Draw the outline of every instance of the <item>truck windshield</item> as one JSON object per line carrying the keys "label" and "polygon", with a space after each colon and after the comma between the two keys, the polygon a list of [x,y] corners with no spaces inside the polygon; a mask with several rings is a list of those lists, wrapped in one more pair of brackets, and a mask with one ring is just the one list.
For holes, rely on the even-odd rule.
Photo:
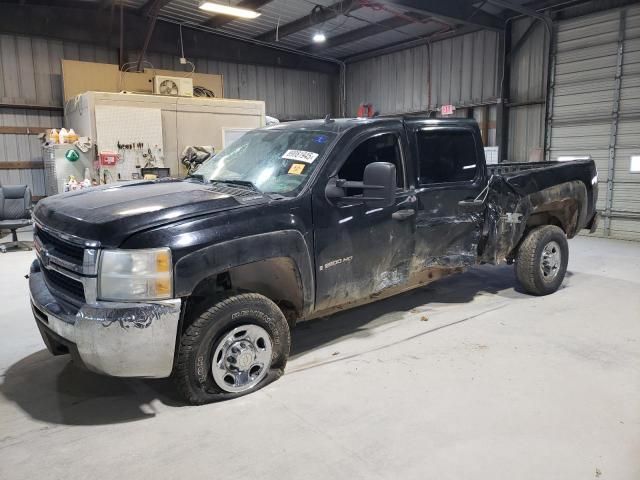
{"label": "truck windshield", "polygon": [[194,172],[194,176],[201,176],[205,182],[226,181],[242,184],[252,185],[262,192],[292,196],[296,194],[306,182],[318,161],[335,139],[335,133],[307,130],[276,130],[255,130],[247,133],[212,158],[206,161]]}

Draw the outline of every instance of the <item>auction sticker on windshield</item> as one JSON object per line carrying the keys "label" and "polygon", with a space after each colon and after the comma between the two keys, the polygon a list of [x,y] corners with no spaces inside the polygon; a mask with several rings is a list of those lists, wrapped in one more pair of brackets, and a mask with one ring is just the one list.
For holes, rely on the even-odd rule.
{"label": "auction sticker on windshield", "polygon": [[287,159],[305,162],[308,163],[312,163],[318,156],[318,154],[314,152],[299,150],[287,150],[282,156],[282,158]]}

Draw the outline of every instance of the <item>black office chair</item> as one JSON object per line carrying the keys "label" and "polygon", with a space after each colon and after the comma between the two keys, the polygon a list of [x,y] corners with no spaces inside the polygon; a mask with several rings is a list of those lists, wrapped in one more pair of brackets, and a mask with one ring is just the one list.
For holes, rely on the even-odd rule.
{"label": "black office chair", "polygon": [[17,235],[17,229],[31,225],[31,192],[27,185],[6,185],[0,187],[0,230],[10,230],[12,235],[12,241],[3,243],[0,243],[0,252],[4,253],[9,249],[31,250],[34,242],[26,241],[19,241]]}

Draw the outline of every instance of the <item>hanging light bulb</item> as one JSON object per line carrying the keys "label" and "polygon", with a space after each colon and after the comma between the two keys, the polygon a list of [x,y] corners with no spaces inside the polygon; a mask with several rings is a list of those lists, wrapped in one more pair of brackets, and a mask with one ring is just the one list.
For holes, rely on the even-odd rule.
{"label": "hanging light bulb", "polygon": [[326,37],[324,33],[322,32],[316,32],[313,36],[312,38],[313,42],[317,43],[321,43],[326,41]]}

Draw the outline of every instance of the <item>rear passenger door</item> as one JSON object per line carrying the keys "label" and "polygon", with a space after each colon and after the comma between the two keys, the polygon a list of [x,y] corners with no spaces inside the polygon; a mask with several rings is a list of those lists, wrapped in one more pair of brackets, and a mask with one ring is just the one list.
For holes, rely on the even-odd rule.
{"label": "rear passenger door", "polygon": [[424,267],[440,266],[447,267],[459,267],[474,264],[477,258],[478,244],[484,215],[482,211],[469,212],[459,206],[459,201],[475,199],[481,192],[485,183],[485,171],[482,153],[482,145],[479,133],[472,125],[460,127],[417,125],[411,129],[414,140],[414,148],[418,166],[416,195],[418,200],[416,221],[415,250],[416,261],[423,262]]}

